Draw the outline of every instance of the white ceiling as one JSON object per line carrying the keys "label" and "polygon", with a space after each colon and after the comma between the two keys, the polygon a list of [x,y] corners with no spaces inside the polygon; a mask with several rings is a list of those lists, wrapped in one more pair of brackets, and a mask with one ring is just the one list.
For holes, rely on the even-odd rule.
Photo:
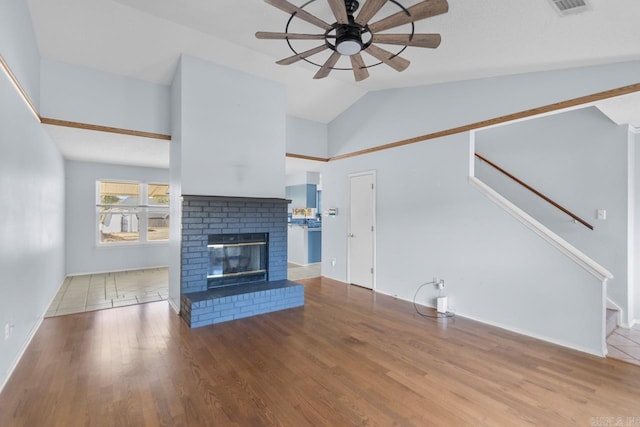
{"label": "white ceiling", "polygon": [[43,125],[46,132],[55,142],[64,157],[70,160],[83,161],[96,161],[113,164],[163,168],[169,168],[169,141],[157,139],[132,136],[89,130],[50,125]]}
{"label": "white ceiling", "polygon": [[[256,40],[255,31],[283,31],[289,15],[259,0],[28,0],[40,50],[43,57],[155,82],[170,84],[180,53],[187,53],[282,83],[287,87],[287,113],[298,117],[328,123],[368,91],[440,82],[629,60],[640,59],[640,0],[590,0],[591,10],[583,13],[562,17],[554,10],[549,0],[449,0],[449,13],[416,22],[416,32],[442,33],[442,44],[435,50],[410,47],[401,55],[412,62],[409,68],[400,74],[385,65],[372,68],[370,79],[356,83],[350,71],[335,71],[325,80],[312,80],[316,68],[302,61],[290,66],[279,66],[274,62],[292,54],[283,40]],[[318,0],[304,8],[331,22],[331,11],[324,0]],[[318,33],[318,29],[302,21],[296,21],[295,31]],[[302,41],[297,46],[301,48],[319,45],[317,41]],[[381,12],[380,16],[398,8],[389,3]],[[407,7],[419,0],[400,0]],[[290,0],[293,4],[302,5],[305,0]],[[390,32],[404,32],[407,28],[401,27]]]}
{"label": "white ceiling", "polygon": [[[412,62],[406,71],[399,73],[384,64],[371,68],[369,79],[356,83],[351,71],[333,71],[327,79],[313,80],[317,68],[302,61],[291,66],[280,66],[274,62],[292,54],[283,40],[256,40],[255,31],[283,31],[289,15],[259,0],[28,0],[41,56],[47,58],[158,83],[170,84],[180,53],[186,53],[281,83],[287,88],[287,114],[327,124],[369,91],[450,81],[640,59],[640,0],[589,0],[591,11],[562,17],[552,8],[550,0],[449,0],[449,13],[416,22],[416,32],[442,33],[442,44],[435,50],[410,47],[401,55]],[[335,21],[325,0],[317,0],[304,8],[330,22]],[[302,21],[294,20],[292,31],[319,33],[318,29]],[[319,45],[317,41],[297,41],[298,51]],[[391,2],[372,21],[397,9]],[[405,7],[414,4],[419,0],[399,0]],[[300,7],[307,0],[289,0]],[[408,28],[404,26],[389,32],[406,32]]]}
{"label": "white ceiling", "polygon": [[325,163],[323,162],[303,159],[295,158],[286,158],[286,171],[287,175],[291,175],[300,173],[305,172],[316,172],[321,173]]}
{"label": "white ceiling", "polygon": [[640,128],[640,93],[633,93],[631,94],[625,95],[601,101],[596,104],[597,107],[614,122],[619,125],[629,124],[636,128]]}

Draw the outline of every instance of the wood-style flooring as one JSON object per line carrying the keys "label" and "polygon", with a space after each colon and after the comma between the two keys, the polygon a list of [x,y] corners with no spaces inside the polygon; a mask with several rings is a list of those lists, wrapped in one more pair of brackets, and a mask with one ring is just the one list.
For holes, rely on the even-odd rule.
{"label": "wood-style flooring", "polygon": [[613,425],[606,422],[640,422],[640,367],[623,362],[591,356],[461,318],[442,320],[425,319],[416,315],[411,304],[327,279],[306,279],[306,306],[192,330],[163,302],[46,318],[0,396],[0,426],[293,426],[404,425],[427,426]]}

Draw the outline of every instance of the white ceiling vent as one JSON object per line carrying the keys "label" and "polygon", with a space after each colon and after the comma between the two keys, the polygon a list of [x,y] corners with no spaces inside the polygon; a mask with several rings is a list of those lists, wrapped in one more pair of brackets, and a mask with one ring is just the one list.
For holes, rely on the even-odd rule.
{"label": "white ceiling vent", "polygon": [[548,0],[553,4],[554,8],[559,14],[563,16],[582,12],[590,10],[590,6],[587,0]]}

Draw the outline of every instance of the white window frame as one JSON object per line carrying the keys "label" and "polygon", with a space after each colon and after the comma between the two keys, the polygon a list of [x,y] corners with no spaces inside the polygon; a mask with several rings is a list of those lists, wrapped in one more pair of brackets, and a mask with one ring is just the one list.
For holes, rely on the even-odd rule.
{"label": "white window frame", "polygon": [[[96,230],[95,234],[96,240],[96,245],[101,247],[159,245],[168,244],[169,239],[157,240],[148,240],[149,208],[166,208],[169,214],[169,205],[155,205],[147,203],[148,199],[148,185],[169,185],[168,183],[158,182],[150,182],[133,180],[111,179],[100,179],[95,182],[96,193],[95,220]],[[105,242],[101,241],[100,222],[101,208],[110,206],[131,208],[131,212],[137,214],[138,220],[138,240],[132,241]],[[139,201],[146,201],[137,205],[120,206],[116,204],[110,205],[101,203],[101,191],[100,184],[103,182],[108,182],[132,184],[137,184],[139,191],[138,195]]]}

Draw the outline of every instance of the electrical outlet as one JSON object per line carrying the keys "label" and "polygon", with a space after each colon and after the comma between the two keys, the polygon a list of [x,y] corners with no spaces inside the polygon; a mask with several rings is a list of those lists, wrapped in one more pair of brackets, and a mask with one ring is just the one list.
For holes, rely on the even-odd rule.
{"label": "electrical outlet", "polygon": [[7,340],[10,338],[11,334],[12,327],[10,323],[7,323],[5,326],[5,330],[4,339]]}
{"label": "electrical outlet", "polygon": [[333,258],[331,261],[331,266],[334,267],[335,267],[337,262],[336,258]]}

